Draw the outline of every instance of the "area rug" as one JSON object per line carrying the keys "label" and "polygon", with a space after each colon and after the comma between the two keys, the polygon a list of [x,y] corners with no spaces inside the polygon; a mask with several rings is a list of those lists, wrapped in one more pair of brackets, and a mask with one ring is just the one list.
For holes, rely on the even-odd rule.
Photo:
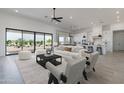
{"label": "area rug", "polygon": [[[115,54],[110,54],[99,56],[99,58],[95,66],[96,71],[94,72],[89,73],[87,74],[88,76],[88,81],[86,80],[82,80],[81,83],[84,84],[122,84],[120,83],[124,84],[124,77],[123,79],[124,73],[124,68],[123,70],[124,66],[124,53],[113,53]],[[17,58],[16,63],[18,68],[20,72],[21,73],[25,83],[28,84],[47,84],[48,80],[48,75],[49,71],[36,63],[34,59],[36,58],[31,59],[33,60],[29,60],[19,61]],[[65,65],[61,65],[64,67],[65,67]],[[65,64],[64,62],[63,64]]]}
{"label": "area rug", "polygon": [[49,71],[38,64],[36,62],[34,59],[28,60],[20,60],[16,59],[16,62],[15,62],[23,78],[25,83],[28,84],[47,84],[48,82],[48,77]]}

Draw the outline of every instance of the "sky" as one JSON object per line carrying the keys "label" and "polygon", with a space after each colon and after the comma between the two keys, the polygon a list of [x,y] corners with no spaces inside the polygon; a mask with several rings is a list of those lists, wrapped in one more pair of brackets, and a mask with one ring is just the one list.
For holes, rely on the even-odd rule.
{"label": "sky", "polygon": [[[22,34],[21,33],[17,33],[7,32],[7,40],[16,40],[22,37]],[[35,35],[29,34],[25,34],[24,33],[23,38],[25,38],[25,40],[33,40],[34,36]],[[37,35],[36,38],[36,40],[43,40],[45,38],[41,35]],[[49,36],[45,36],[46,40],[47,39],[51,38]]]}

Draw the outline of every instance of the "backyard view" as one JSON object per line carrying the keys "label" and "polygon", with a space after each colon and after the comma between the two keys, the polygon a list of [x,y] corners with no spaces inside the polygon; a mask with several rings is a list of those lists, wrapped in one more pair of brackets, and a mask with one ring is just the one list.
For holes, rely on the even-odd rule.
{"label": "backyard view", "polygon": [[23,50],[28,50],[32,52],[34,52],[34,33],[32,32],[23,32],[23,40],[22,41],[23,45],[22,46]]}
{"label": "backyard view", "polygon": [[52,35],[46,34],[45,33],[45,37],[44,39],[44,34],[42,34],[36,33],[36,39],[34,39],[34,32],[23,32],[23,35],[21,31],[16,31],[10,30],[8,31],[7,32],[7,36],[6,45],[7,49],[6,54],[13,54],[17,53],[22,50],[28,50],[32,52],[34,52],[34,45],[36,49],[51,48],[52,42]]}
{"label": "backyard view", "polygon": [[21,51],[21,47],[23,43],[22,44],[22,40],[21,37],[22,33],[18,31],[19,32],[15,31],[8,31],[7,34],[7,39],[6,43],[7,49],[7,54],[19,53],[17,52]]}
{"label": "backyard view", "polygon": [[36,36],[36,49],[44,49],[44,34],[37,33]]}
{"label": "backyard view", "polygon": [[45,48],[51,48],[52,44],[52,39],[51,35],[45,35]]}

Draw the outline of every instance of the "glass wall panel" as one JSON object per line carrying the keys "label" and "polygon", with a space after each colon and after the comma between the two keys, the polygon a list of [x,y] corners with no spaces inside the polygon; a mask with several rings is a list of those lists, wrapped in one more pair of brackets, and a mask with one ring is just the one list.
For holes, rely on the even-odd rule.
{"label": "glass wall panel", "polygon": [[18,52],[22,50],[34,52],[36,48],[37,49],[52,48],[52,44],[53,40],[52,34],[43,33],[39,32],[35,32],[23,30],[15,29],[7,28],[6,31],[6,45],[5,43],[6,51],[6,55],[13,54],[17,54]]}
{"label": "glass wall panel", "polygon": [[50,34],[45,34],[45,48],[52,48],[52,35]]}
{"label": "glass wall panel", "polygon": [[20,50],[21,52],[22,46],[22,32],[20,31],[9,30],[7,31],[6,42],[6,52],[7,56],[9,54],[15,54],[19,52]]}
{"label": "glass wall panel", "polygon": [[60,36],[62,37],[59,37],[59,45],[64,44],[64,37]]}
{"label": "glass wall panel", "polygon": [[36,33],[36,49],[44,49],[44,34],[40,33]]}
{"label": "glass wall panel", "polygon": [[27,32],[23,31],[23,50],[27,50],[33,52],[34,52],[34,32]]}

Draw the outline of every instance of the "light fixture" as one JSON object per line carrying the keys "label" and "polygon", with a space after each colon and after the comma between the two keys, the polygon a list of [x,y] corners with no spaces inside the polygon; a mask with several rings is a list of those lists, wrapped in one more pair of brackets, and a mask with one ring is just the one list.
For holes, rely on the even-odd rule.
{"label": "light fixture", "polygon": [[74,17],[70,16],[69,18],[72,19]]}
{"label": "light fixture", "polygon": [[103,36],[99,34],[98,37],[102,37]]}
{"label": "light fixture", "polygon": [[85,34],[83,37],[84,38],[86,38]]}
{"label": "light fixture", "polygon": [[116,10],[116,14],[119,14],[121,12],[117,11]]}
{"label": "light fixture", "polygon": [[20,11],[16,10],[14,11],[17,13]]}

